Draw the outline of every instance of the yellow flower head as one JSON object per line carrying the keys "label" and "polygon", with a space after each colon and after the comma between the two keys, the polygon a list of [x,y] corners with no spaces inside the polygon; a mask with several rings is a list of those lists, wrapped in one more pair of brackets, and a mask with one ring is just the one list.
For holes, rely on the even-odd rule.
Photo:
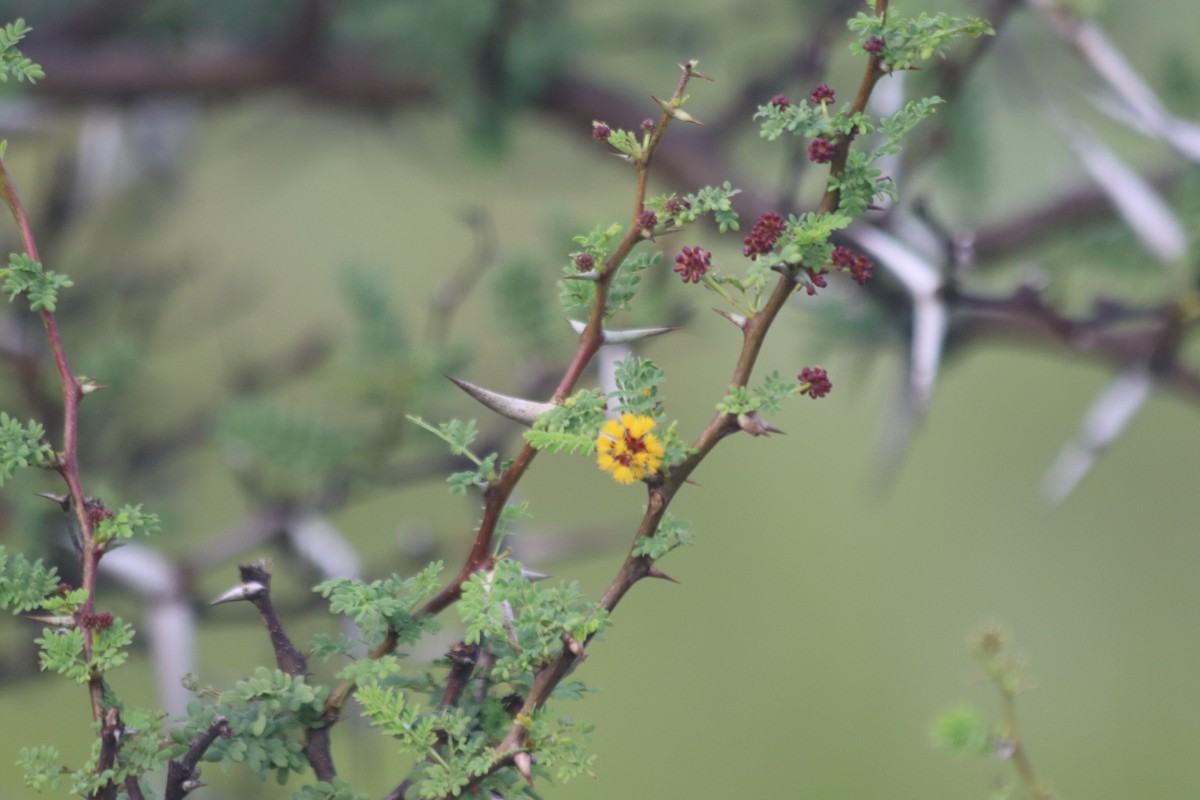
{"label": "yellow flower head", "polygon": [[610,420],[603,427],[596,441],[599,467],[612,475],[613,479],[622,484],[630,484],[656,473],[661,466],[664,453],[663,444],[650,432],[656,425],[651,417],[622,414],[620,421]]}

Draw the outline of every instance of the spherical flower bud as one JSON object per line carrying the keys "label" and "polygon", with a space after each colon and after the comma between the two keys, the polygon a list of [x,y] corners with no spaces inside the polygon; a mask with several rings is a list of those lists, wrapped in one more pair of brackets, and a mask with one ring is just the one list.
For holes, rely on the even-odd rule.
{"label": "spherical flower bud", "polygon": [[864,51],[876,56],[883,52],[885,48],[885,42],[881,37],[874,36],[867,40],[863,46]]}
{"label": "spherical flower bud", "polygon": [[827,84],[821,83],[812,90],[809,98],[810,102],[816,105],[823,103],[832,103],[835,97],[834,92]]}
{"label": "spherical flower bud", "polygon": [[612,132],[611,128],[602,122],[594,122],[593,125],[592,136],[597,142],[606,143]]}
{"label": "spherical flower bud", "polygon": [[755,260],[759,255],[768,253],[773,249],[779,237],[785,229],[785,223],[782,217],[776,213],[769,213],[761,216],[756,222],[749,236],[744,239],[743,255]]}
{"label": "spherical flower bud", "polygon": [[813,400],[827,395],[833,386],[828,378],[826,370],[818,367],[805,367],[797,377],[802,385],[799,394],[806,394]]}
{"label": "spherical flower bud", "polygon": [[702,276],[707,272],[711,265],[711,253],[698,247],[684,247],[681,254],[676,257],[676,265],[673,270],[680,274],[684,283],[698,283]]}
{"label": "spherical flower bud", "polygon": [[791,104],[789,99],[784,94],[780,94],[775,96],[771,99],[770,104],[776,108],[782,110],[788,108]]}
{"label": "spherical flower bud", "polygon": [[810,142],[807,149],[809,159],[814,162],[820,164],[825,164],[830,162],[833,158],[836,152],[835,146],[830,142],[823,138],[817,138]]}
{"label": "spherical flower bud", "polygon": [[649,209],[644,209],[636,216],[636,223],[638,228],[644,231],[648,231],[652,232],[658,223],[658,219],[656,213]]}
{"label": "spherical flower bud", "polygon": [[641,124],[641,129],[645,132],[649,132],[653,130],[655,126],[654,120],[650,119],[644,119]]}
{"label": "spherical flower bud", "polygon": [[592,270],[595,266],[595,259],[590,253],[579,253],[572,258],[576,269],[582,272],[587,272]]}

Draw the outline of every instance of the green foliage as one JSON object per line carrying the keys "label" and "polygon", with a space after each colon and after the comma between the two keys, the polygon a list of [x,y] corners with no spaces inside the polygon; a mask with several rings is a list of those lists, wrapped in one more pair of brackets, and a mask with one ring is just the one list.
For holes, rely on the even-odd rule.
{"label": "green foliage", "polygon": [[812,212],[807,212],[798,217],[791,216],[781,238],[778,257],[781,263],[794,267],[802,265],[814,269],[821,269],[829,264],[833,248],[830,238],[834,231],[844,229],[852,223],[852,217],[846,213],[817,214]]}
{"label": "green foliage", "polygon": [[617,408],[623,413],[630,413],[660,419],[664,413],[663,400],[659,394],[659,386],[665,378],[665,371],[648,359],[631,355],[616,364],[615,378],[616,386],[615,399]]}
{"label": "green foliage", "polygon": [[7,555],[4,546],[0,545],[0,609],[10,609],[13,614],[26,612],[43,606],[47,597],[56,591],[59,581],[58,573],[54,567],[48,567],[40,560],[30,561],[21,554]]}
{"label": "green foliage", "polygon": [[546,452],[589,455],[594,452],[596,437],[605,420],[606,398],[598,389],[584,389],[577,392],[562,403],[536,420],[532,429],[524,433],[524,437],[534,448]]}
{"label": "green foliage", "polygon": [[40,262],[35,261],[26,255],[17,253],[11,253],[8,267],[0,268],[0,278],[3,282],[0,288],[12,303],[18,295],[25,295],[29,299],[31,310],[35,312],[44,311],[52,313],[56,310],[58,289],[72,287],[73,283],[69,277],[45,270]]}
{"label": "green foliage", "polygon": [[305,773],[309,765],[303,754],[303,730],[320,723],[328,690],[310,686],[302,676],[291,676],[281,671],[259,666],[252,678],[240,681],[230,691],[202,690],[206,700],[197,697],[189,703],[184,724],[170,731],[171,744],[166,751],[168,757],[177,757],[186,752],[189,742],[208,731],[220,715],[227,719],[232,736],[218,738],[205,754],[204,761],[219,763],[227,771],[242,763],[263,781],[272,771],[280,784],[285,783],[292,773]]}
{"label": "green foliage", "polygon": [[53,671],[81,684],[93,677],[101,675],[123,664],[129,658],[127,649],[133,640],[135,633],[133,626],[115,617],[107,627],[95,627],[92,637],[92,656],[90,660],[84,657],[85,640],[83,631],[76,627],[51,629],[44,627],[41,638],[35,640],[42,648],[39,658],[40,669]]}
{"label": "green foliage", "polygon": [[368,800],[369,795],[362,793],[355,793],[345,780],[335,777],[332,782],[319,781],[303,788],[292,795],[292,800]]}
{"label": "green foliage", "polygon": [[[741,193],[741,189],[734,189],[730,182],[726,182],[720,187],[705,187],[697,192],[688,194],[679,199],[674,193],[648,198],[645,203],[646,207],[654,211],[661,220],[670,220],[671,227],[685,227],[695,222],[706,214],[711,214],[721,232],[739,229],[738,216],[732,207],[732,198]],[[674,209],[668,209],[668,204],[672,201],[683,200],[682,204],[678,203]]]}
{"label": "green foliage", "polygon": [[668,511],[663,517],[652,537],[641,537],[636,541],[632,551],[632,555],[640,557],[645,556],[657,561],[673,550],[680,546],[689,545],[693,542],[693,537],[689,530],[690,523],[675,517]]}
{"label": "green foliage", "polygon": [[514,680],[542,665],[562,651],[564,635],[582,643],[608,625],[607,611],[584,598],[577,583],[565,582],[557,587],[548,587],[522,577],[520,562],[505,558],[498,561],[490,573],[475,573],[463,586],[462,597],[456,607],[467,627],[464,639],[469,645],[484,642],[495,645],[496,661],[492,672],[499,680]]}
{"label": "green foliage", "polygon": [[650,253],[643,252],[632,255],[623,262],[610,282],[606,314],[607,318],[617,312],[629,310],[638,285],[641,281],[641,273],[662,262],[662,253],[658,252]]}
{"label": "green foliage", "polygon": [[[472,718],[460,708],[452,707],[422,713],[419,705],[409,702],[406,692],[367,683],[359,688],[355,695],[373,726],[379,727],[401,744],[402,750],[432,760],[420,769],[421,778],[416,787],[418,797],[435,797],[457,795],[473,778],[485,774],[492,765],[495,756],[485,738],[472,730]],[[440,741],[443,746],[435,750]]]}
{"label": "green foliage", "polygon": [[776,370],[766,376],[761,384],[755,388],[731,386],[728,394],[716,407],[719,412],[739,415],[758,411],[773,413],[778,411],[784,399],[797,393],[800,385],[797,381],[785,378]]}
{"label": "green foliage", "polygon": [[732,209],[732,198],[741,193],[741,189],[734,189],[730,182],[726,181],[719,187],[707,186],[693,194],[686,195],[685,199],[691,207],[678,214],[677,221],[682,224],[693,221],[703,214],[711,214],[721,233],[739,230],[738,214]]}
{"label": "green foliage", "polygon": [[478,432],[475,419],[464,422],[456,418],[435,427],[421,418],[411,415],[405,415],[408,420],[430,432],[448,444],[452,455],[466,457],[475,465],[475,469],[453,473],[447,479],[452,494],[463,495],[470,487],[485,487],[497,478],[497,464],[499,456],[496,452],[481,458],[472,451],[470,446],[477,436]]}
{"label": "green foliage", "polygon": [[931,739],[936,746],[956,755],[987,755],[991,752],[993,744],[992,738],[988,725],[981,714],[973,707],[961,705],[947,711],[936,720],[931,730]]}
{"label": "green foliage", "polygon": [[16,46],[32,29],[26,26],[24,20],[19,18],[0,29],[0,82],[7,82],[9,74],[15,76],[19,81],[24,80],[33,83],[45,77],[42,68],[31,60],[23,56]]}
{"label": "green foliage", "polygon": [[13,478],[17,468],[25,468],[30,466],[51,467],[57,465],[57,458],[51,446],[44,441],[45,429],[40,423],[33,421],[24,426],[15,418],[0,411],[0,487],[8,480]]}
{"label": "green foliage", "polygon": [[864,54],[863,43],[875,37],[883,40],[885,46],[879,56],[888,71],[908,70],[934,57],[944,58],[951,42],[963,35],[975,38],[984,35],[995,35],[992,26],[984,20],[976,18],[956,18],[941,12],[931,16],[923,13],[916,17],[907,17],[897,13],[896,8],[890,8],[884,18],[871,14],[860,13],[848,22],[848,27],[859,39],[850,47],[854,53]]}
{"label": "green foliage", "polygon": [[96,527],[95,535],[97,543],[130,539],[137,535],[151,535],[160,531],[160,523],[157,514],[143,513],[141,504],[135,506],[125,505],[110,518],[102,519]]}
{"label": "green foliage", "polygon": [[[439,630],[440,626],[432,617],[416,615],[420,606],[439,589],[438,576],[443,568],[442,562],[434,562],[413,577],[405,579],[395,575],[368,583],[357,579],[343,578],[329,580],[317,585],[313,590],[329,601],[331,612],[352,618],[362,632],[362,642],[372,648],[381,643],[389,630],[393,631],[401,644],[413,644],[424,635]],[[330,652],[331,642],[321,640],[325,651]]]}
{"label": "green foliage", "polygon": [[64,770],[59,766],[60,754],[54,746],[40,746],[31,748],[21,747],[17,764],[23,769],[25,785],[39,792],[47,788],[57,791],[62,781]]}
{"label": "green foliage", "polygon": [[560,718],[555,725],[547,721],[543,715],[536,715],[530,730],[530,740],[538,756],[535,774],[551,776],[560,783],[564,783],[583,774],[595,778],[594,765],[597,756],[588,753],[588,736],[594,730],[594,726],[576,722],[568,718]]}
{"label": "green foliage", "polygon": [[103,770],[98,769],[103,745],[98,736],[93,743],[91,755],[87,763],[79,770],[71,772],[71,793],[82,796],[92,796],[109,785],[121,785],[128,776],[139,776],[161,767],[167,761],[167,755],[162,746],[162,721],[166,715],[161,712],[134,708],[123,713],[124,728],[113,766]]}

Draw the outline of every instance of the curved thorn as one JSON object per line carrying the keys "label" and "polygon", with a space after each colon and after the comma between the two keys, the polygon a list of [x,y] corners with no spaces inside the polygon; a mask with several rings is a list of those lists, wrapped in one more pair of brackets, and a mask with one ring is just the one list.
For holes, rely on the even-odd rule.
{"label": "curved thorn", "polygon": [[747,321],[748,320],[744,316],[730,312],[715,308],[711,309],[719,315],[725,318],[743,330]]}
{"label": "curved thorn", "polygon": [[252,600],[260,596],[266,592],[266,585],[257,581],[250,581],[250,582],[239,584],[224,593],[211,601],[210,605],[214,606],[220,604],[245,600]]}
{"label": "curved thorn", "polygon": [[445,376],[452,382],[483,405],[503,416],[526,425],[531,425],[540,416],[556,407],[554,403],[544,403],[503,395],[450,376]]}
{"label": "curved thorn", "polygon": [[[680,326],[664,326],[651,328],[631,329],[616,331],[602,329],[602,343],[607,344],[624,344],[678,330]],[[582,335],[586,327],[586,323],[567,318],[567,320],[576,333]]]}
{"label": "curved thorn", "polygon": [[585,272],[566,276],[562,280],[575,280],[598,281],[602,276],[600,272],[594,269]]}
{"label": "curved thorn", "polygon": [[655,565],[651,565],[648,569],[647,576],[649,577],[666,580],[679,585],[681,583],[664,572]]}

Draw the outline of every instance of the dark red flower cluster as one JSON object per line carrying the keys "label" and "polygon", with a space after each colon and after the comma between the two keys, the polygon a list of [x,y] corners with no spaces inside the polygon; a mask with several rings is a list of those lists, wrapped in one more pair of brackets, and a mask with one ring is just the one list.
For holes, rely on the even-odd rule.
{"label": "dark red flower cluster", "polygon": [[597,142],[606,143],[612,132],[610,127],[603,123],[595,122],[593,124],[592,136]]}
{"label": "dark red flower cluster", "polygon": [[785,223],[781,215],[774,213],[768,213],[761,216],[756,222],[749,236],[744,239],[744,245],[743,254],[755,261],[759,255],[768,253],[773,249],[779,237],[785,229]]}
{"label": "dark red flower cluster", "polygon": [[814,162],[820,164],[825,164],[830,162],[833,158],[836,152],[835,146],[829,141],[823,138],[817,138],[810,142],[807,150],[809,159]]}
{"label": "dark red flower cluster", "polygon": [[818,105],[823,102],[832,103],[835,97],[834,92],[827,84],[821,83],[812,90],[809,99],[812,104]]}
{"label": "dark red flower cluster", "polygon": [[109,612],[104,612],[96,613],[86,612],[81,614],[79,622],[82,627],[94,629],[106,629],[112,626],[114,620],[113,615]]}
{"label": "dark red flower cluster", "polygon": [[847,247],[836,247],[832,253],[831,262],[834,267],[840,270],[850,272],[852,279],[861,286],[871,275],[874,268],[873,262],[864,255],[856,254]]}
{"label": "dark red flower cluster", "polygon": [[808,277],[808,281],[803,281],[804,287],[808,296],[815,296],[818,288],[826,288],[828,284],[824,276],[827,274],[827,270],[821,269],[815,269],[807,267],[803,268]]}
{"label": "dark red flower cluster", "polygon": [[799,393],[806,394],[813,399],[823,397],[831,391],[832,384],[828,377],[826,370],[818,367],[805,367],[798,376],[798,380],[803,385]]}
{"label": "dark red flower cluster", "polygon": [[89,521],[92,525],[97,525],[100,521],[114,518],[114,513],[105,507],[97,501],[94,502],[90,500],[86,504],[86,514]]}
{"label": "dark red flower cluster", "polygon": [[665,209],[668,214],[673,217],[677,216],[683,211],[691,208],[690,202],[685,199],[679,198],[672,198],[666,202]]}
{"label": "dark red flower cluster", "polygon": [[654,211],[648,209],[644,209],[636,216],[636,223],[639,230],[649,230],[651,233],[658,224],[658,218]]}
{"label": "dark red flower cluster", "polygon": [[789,99],[784,94],[780,94],[773,97],[770,102],[771,105],[781,110],[790,107],[791,104]]}
{"label": "dark red flower cluster", "polygon": [[590,253],[581,253],[573,256],[573,261],[576,268],[581,272],[587,272],[592,270],[595,266],[595,259]]}
{"label": "dark red flower cluster", "polygon": [[711,266],[711,253],[698,247],[684,247],[681,254],[676,257],[674,271],[680,274],[684,283],[698,283]]}
{"label": "dark red flower cluster", "polygon": [[641,129],[645,132],[649,132],[653,130],[655,126],[654,120],[648,118],[643,120],[641,124]]}
{"label": "dark red flower cluster", "polygon": [[885,42],[882,38],[875,36],[877,37],[872,37],[865,42],[863,46],[864,51],[876,56],[883,52],[885,48]]}

